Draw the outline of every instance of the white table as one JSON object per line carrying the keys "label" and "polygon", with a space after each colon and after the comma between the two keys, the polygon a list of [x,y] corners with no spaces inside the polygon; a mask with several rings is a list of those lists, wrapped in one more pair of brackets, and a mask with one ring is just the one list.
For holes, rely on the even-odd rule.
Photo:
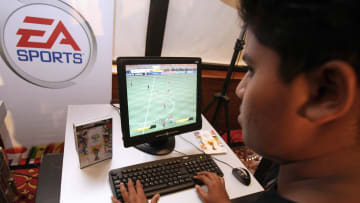
{"label": "white table", "polygon": [[[124,148],[122,137],[120,120],[118,112],[115,108],[108,104],[100,104],[96,105],[72,105],[68,107],[65,137],[65,143],[62,174],[60,202],[64,203],[81,202],[91,203],[92,202],[96,203],[111,202],[112,193],[110,187],[108,177],[108,171],[112,169],[149,161],[173,157],[182,156],[183,155],[175,151],[168,155],[164,156],[156,156],[145,153],[138,150],[133,147],[128,148]],[[99,118],[109,115],[113,116],[113,158],[80,170],[78,157],[75,147],[75,143],[72,124]],[[232,169],[228,166],[220,162],[215,161],[224,173],[225,182],[227,191],[231,199],[258,192],[264,190],[253,176],[250,186],[245,186],[238,181],[232,174]],[[183,202],[190,202],[192,203],[201,202],[194,188],[190,188],[179,192],[161,196],[159,203],[172,202],[170,203]],[[241,162],[227,145],[227,153],[222,155],[216,155],[215,157],[230,164],[234,167],[245,167]],[[188,154],[195,154],[200,153],[196,148],[188,143],[178,136],[176,136],[176,141],[175,150]],[[194,143],[196,141],[192,132],[180,135],[184,138]],[[203,130],[211,130],[213,129],[207,120],[203,116]]]}

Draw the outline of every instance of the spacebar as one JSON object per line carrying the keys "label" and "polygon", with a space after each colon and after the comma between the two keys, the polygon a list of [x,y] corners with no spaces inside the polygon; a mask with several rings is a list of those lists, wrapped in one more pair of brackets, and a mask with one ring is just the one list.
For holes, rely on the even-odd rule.
{"label": "spacebar", "polygon": [[195,186],[193,182],[189,182],[187,183],[178,185],[174,186],[175,185],[170,186],[166,186],[162,189],[152,191],[148,192],[146,192],[146,197],[149,198],[154,197],[152,196],[158,193],[162,195],[165,194],[171,193],[188,188]]}
{"label": "spacebar", "polygon": [[159,190],[167,187],[167,184],[162,184],[153,186],[150,187],[144,188],[144,192],[147,193],[157,190]]}

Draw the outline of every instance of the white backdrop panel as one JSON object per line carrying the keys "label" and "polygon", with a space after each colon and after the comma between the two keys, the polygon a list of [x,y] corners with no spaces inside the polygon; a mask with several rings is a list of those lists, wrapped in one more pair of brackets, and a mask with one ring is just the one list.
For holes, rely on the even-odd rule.
{"label": "white backdrop panel", "polygon": [[[19,144],[27,146],[50,143],[64,140],[66,112],[68,104],[84,104],[109,103],[111,96],[111,81],[113,25],[114,0],[94,0],[90,1],[76,0],[63,0],[67,3],[80,12],[89,24],[96,38],[97,50],[97,54],[96,59],[90,72],[74,85],[64,88],[57,89],[45,88],[34,85],[22,79],[9,68],[2,58],[0,58],[0,99],[5,102],[8,112],[5,122],[8,131],[4,138],[6,146]],[[11,9],[16,7],[22,1],[6,0],[0,0],[2,5],[7,5],[0,9]],[[7,17],[2,11],[1,22],[4,22]],[[34,2],[36,0],[22,0],[23,3]],[[38,13],[44,13],[41,9]],[[64,36],[60,34],[59,38]],[[14,33],[14,37],[18,37]],[[59,44],[58,40],[55,44]]]}
{"label": "white backdrop panel", "polygon": [[170,0],[162,53],[163,56],[197,56],[202,57],[203,61],[215,63],[229,64],[233,53],[236,40],[240,36],[242,22],[236,9],[219,0],[188,0],[184,1],[180,0]]}
{"label": "white backdrop panel", "polygon": [[119,56],[144,56],[145,52],[146,36],[148,19],[150,0],[116,0],[115,3],[114,35],[114,44],[113,59]]}

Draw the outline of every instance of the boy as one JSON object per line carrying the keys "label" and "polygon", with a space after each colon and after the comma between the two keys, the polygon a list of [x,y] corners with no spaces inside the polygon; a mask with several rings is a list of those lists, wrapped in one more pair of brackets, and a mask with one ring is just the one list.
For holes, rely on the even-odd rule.
{"label": "boy", "polygon": [[[244,143],[261,155],[278,163],[280,167],[276,183],[269,191],[264,192],[257,202],[360,202],[360,59],[360,45],[358,23],[360,6],[357,0],[320,0],[310,1],[288,0],[242,0],[241,5],[241,15],[248,27],[244,57],[250,69],[236,89],[236,94],[241,99],[238,120],[242,127]],[[230,202],[225,189],[224,180],[214,174],[203,172],[195,176],[208,186],[208,192],[204,192],[200,187],[196,187],[199,195],[204,203]]]}

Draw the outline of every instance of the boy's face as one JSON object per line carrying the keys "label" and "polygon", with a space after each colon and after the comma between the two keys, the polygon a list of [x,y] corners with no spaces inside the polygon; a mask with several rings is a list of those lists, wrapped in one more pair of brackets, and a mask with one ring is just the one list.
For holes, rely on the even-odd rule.
{"label": "boy's face", "polygon": [[245,144],[263,156],[281,161],[287,161],[300,158],[296,151],[305,149],[306,145],[310,142],[310,132],[306,131],[306,121],[299,115],[299,111],[306,100],[303,89],[305,87],[303,75],[297,76],[291,83],[285,83],[280,79],[279,68],[281,60],[278,54],[273,50],[259,43],[250,28],[247,34],[246,43],[246,47],[244,55],[244,59],[253,70],[250,69],[238,86],[236,90],[236,94],[240,99],[240,114],[238,117],[238,121],[242,127],[243,131],[243,136]]}

